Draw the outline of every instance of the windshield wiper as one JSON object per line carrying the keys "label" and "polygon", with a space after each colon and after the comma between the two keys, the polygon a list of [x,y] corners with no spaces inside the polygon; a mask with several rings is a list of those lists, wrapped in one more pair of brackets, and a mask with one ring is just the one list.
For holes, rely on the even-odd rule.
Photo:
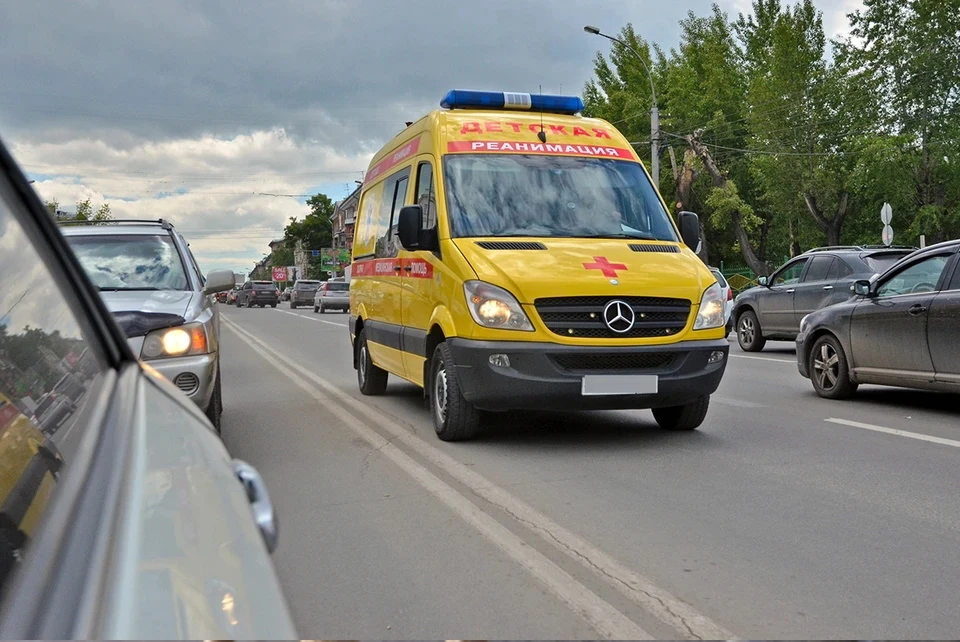
{"label": "windshield wiper", "polygon": [[151,287],[137,287],[133,288],[115,287],[98,287],[99,292],[100,291],[116,292],[121,291],[160,291],[165,290],[165,288]]}
{"label": "windshield wiper", "polygon": [[631,233],[623,232],[625,233],[611,234],[587,235],[582,238],[618,239],[625,238],[627,239],[652,240],[665,240],[663,239],[659,239],[653,235],[641,233]]}

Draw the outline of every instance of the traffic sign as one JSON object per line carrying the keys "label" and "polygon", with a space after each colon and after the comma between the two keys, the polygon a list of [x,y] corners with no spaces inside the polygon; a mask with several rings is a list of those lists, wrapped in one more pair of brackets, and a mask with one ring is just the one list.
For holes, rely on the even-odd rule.
{"label": "traffic sign", "polygon": [[320,256],[320,250],[318,250],[314,249],[316,250],[311,250],[311,253],[312,257],[316,257]]}
{"label": "traffic sign", "polygon": [[288,272],[286,267],[272,267],[272,280],[275,282],[284,282],[288,280]]}
{"label": "traffic sign", "polygon": [[884,203],[881,209],[881,220],[887,227],[891,223],[892,217],[892,206],[888,203]]}
{"label": "traffic sign", "polygon": [[893,228],[889,224],[885,224],[882,233],[882,240],[885,246],[889,246],[892,244],[894,235]]}

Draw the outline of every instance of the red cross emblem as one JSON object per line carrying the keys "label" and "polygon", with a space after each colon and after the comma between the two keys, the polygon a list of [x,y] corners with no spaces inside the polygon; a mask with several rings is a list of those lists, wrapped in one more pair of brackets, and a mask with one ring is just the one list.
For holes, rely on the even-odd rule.
{"label": "red cross emblem", "polygon": [[617,270],[625,271],[628,269],[626,265],[621,263],[611,263],[604,257],[594,257],[595,263],[583,263],[584,268],[588,270],[595,269],[600,270],[605,277],[612,278],[617,277]]}

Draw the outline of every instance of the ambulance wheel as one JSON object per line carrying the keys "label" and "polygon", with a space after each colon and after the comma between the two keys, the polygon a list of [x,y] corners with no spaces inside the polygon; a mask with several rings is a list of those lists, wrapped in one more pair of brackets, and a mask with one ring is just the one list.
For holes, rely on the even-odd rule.
{"label": "ambulance wheel", "polygon": [[656,408],[652,410],[655,419],[661,428],[669,430],[695,430],[702,424],[706,417],[709,406],[709,396],[702,396],[693,401],[683,405],[670,407]]}
{"label": "ambulance wheel", "polygon": [[451,351],[447,343],[440,343],[435,349],[431,363],[430,389],[431,411],[436,432],[439,438],[444,441],[459,441],[471,439],[479,432],[480,412],[466,400],[461,390]]}
{"label": "ambulance wheel", "polygon": [[367,344],[366,329],[362,329],[357,340],[357,362],[358,382],[361,393],[370,396],[382,395],[386,391],[388,375],[386,371],[376,366],[372,361]]}

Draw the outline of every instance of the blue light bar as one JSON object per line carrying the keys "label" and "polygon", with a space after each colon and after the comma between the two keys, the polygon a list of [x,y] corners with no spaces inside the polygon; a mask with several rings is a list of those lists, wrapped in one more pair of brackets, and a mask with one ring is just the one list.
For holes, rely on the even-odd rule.
{"label": "blue light bar", "polygon": [[584,107],[582,99],[578,96],[566,96],[503,92],[492,92],[468,90],[451,90],[442,99],[440,105],[446,109],[462,109],[466,108],[481,109],[504,109],[563,114],[575,114],[583,111]]}

